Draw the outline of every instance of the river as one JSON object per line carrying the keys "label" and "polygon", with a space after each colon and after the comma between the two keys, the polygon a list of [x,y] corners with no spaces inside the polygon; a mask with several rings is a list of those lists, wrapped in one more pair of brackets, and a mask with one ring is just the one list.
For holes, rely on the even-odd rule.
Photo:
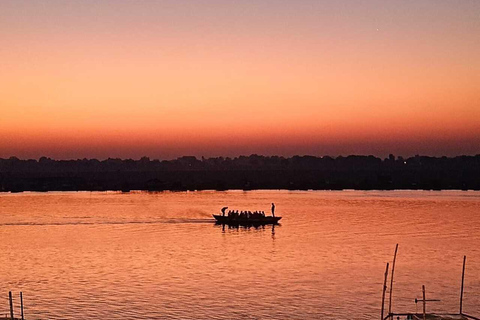
{"label": "river", "polygon": [[[200,192],[129,192],[65,192],[0,194],[0,317],[8,313],[8,290],[13,291],[15,314],[20,313],[19,292],[23,291],[26,319],[275,319],[378,319],[380,315],[383,279],[386,263],[392,261],[395,244],[399,244],[393,295],[393,312],[416,311],[414,299],[422,295],[422,285],[426,286],[427,298],[442,300],[427,304],[427,311],[458,312],[463,255],[467,256],[464,302],[464,311],[479,316],[480,309],[480,192],[467,191],[297,191],[204,191]],[[211,216],[226,205],[231,209],[269,211],[271,202],[275,202],[277,215],[282,216],[281,225],[261,228],[231,228],[215,225]]]}

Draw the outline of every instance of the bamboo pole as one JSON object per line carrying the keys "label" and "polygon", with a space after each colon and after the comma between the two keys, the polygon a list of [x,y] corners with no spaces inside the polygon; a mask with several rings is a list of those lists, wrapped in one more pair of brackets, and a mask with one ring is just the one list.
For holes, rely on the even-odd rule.
{"label": "bamboo pole", "polygon": [[20,292],[20,296],[21,308],[21,319],[24,320],[24,314],[23,299],[23,292]]}
{"label": "bamboo pole", "polygon": [[422,285],[423,299],[423,320],[426,320],[426,300],[425,289],[425,285]]}
{"label": "bamboo pole", "polygon": [[465,255],[463,261],[462,278],[461,285],[460,302],[460,312],[458,313],[462,314],[463,300],[464,283],[465,269],[466,261],[466,257]]}
{"label": "bamboo pole", "polygon": [[9,300],[10,310],[10,314],[11,320],[15,320],[14,319],[13,302],[12,293],[13,292],[9,291]]}
{"label": "bamboo pole", "polygon": [[386,266],[385,274],[384,279],[383,290],[382,299],[381,316],[381,320],[384,320],[384,313],[385,295],[387,287],[387,281],[388,275],[389,263],[387,263]]}
{"label": "bamboo pole", "polygon": [[396,259],[398,247],[398,244],[396,244],[396,245],[393,262],[392,266],[391,281],[389,297],[389,305],[388,314],[391,315],[392,311],[392,300],[393,284],[394,274]]}

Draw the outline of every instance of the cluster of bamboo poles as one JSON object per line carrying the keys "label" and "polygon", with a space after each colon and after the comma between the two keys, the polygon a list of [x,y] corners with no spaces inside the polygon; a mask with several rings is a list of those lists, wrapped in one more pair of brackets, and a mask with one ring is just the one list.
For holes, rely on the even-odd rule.
{"label": "cluster of bamboo poles", "polygon": [[[389,298],[388,315],[390,316],[392,313],[392,300],[393,286],[393,282],[395,266],[396,259],[398,248],[398,244],[396,244],[393,262],[392,265],[392,270],[390,287]],[[389,267],[389,263],[387,261],[384,279],[383,290],[382,299],[381,316],[381,320],[384,320],[384,316],[385,298],[387,287],[387,283]]]}
{"label": "cluster of bamboo poles", "polygon": [[[384,277],[383,292],[382,297],[381,316],[381,320],[393,319],[394,315],[400,316],[401,315],[410,315],[406,313],[404,314],[394,314],[392,311],[392,303],[393,283],[395,267],[396,260],[398,248],[398,244],[396,244],[392,266],[390,283],[390,287],[388,309],[388,313],[384,318],[385,308],[385,299],[387,288],[387,284],[389,269],[389,263],[386,264],[386,268]],[[463,313],[463,301],[464,283],[465,273],[466,255],[463,259],[463,264],[461,285],[459,315],[469,319],[475,319],[480,320],[480,319]],[[426,299],[425,285],[422,285],[422,291],[423,315],[423,320],[426,320],[427,316],[426,307],[426,302],[441,301],[437,299]],[[415,299],[416,304],[419,300]]]}
{"label": "cluster of bamboo poles", "polygon": [[10,316],[9,320],[20,320],[18,319],[24,320],[24,313],[23,296],[23,292],[20,292],[20,302],[21,318],[15,318],[14,315],[13,298],[12,293],[13,292],[9,291],[9,300]]}

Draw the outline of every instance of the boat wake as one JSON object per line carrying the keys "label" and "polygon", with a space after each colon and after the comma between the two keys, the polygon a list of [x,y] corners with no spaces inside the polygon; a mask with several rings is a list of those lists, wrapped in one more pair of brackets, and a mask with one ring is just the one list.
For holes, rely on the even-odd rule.
{"label": "boat wake", "polygon": [[212,219],[203,219],[173,218],[171,219],[166,219],[151,221],[115,221],[93,222],[35,222],[20,222],[4,223],[0,223],[0,227],[7,226],[56,226],[95,225],[118,225],[141,224],[199,224],[206,223],[210,224],[216,220]]}

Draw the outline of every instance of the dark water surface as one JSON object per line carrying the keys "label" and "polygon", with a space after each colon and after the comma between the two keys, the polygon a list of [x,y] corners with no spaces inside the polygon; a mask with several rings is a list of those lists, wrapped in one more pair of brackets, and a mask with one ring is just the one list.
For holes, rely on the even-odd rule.
{"label": "dark water surface", "polygon": [[[8,312],[8,290],[14,290],[17,313],[18,291],[24,291],[27,319],[341,319],[379,319],[385,263],[392,260],[395,243],[400,244],[396,268],[393,311],[415,311],[414,298],[421,297],[421,285],[426,284],[427,298],[440,298],[441,302],[428,304],[428,311],[458,311],[461,271],[463,255],[467,255],[466,285],[463,311],[479,315],[480,308],[480,192],[443,191],[439,192],[417,191],[367,192],[355,191],[291,192],[284,191],[213,192],[173,193],[40,193],[0,194],[0,317]],[[271,201],[276,203],[278,214],[284,217],[280,226],[255,229],[229,229],[214,225],[211,215],[225,205],[240,210],[269,210]]]}

